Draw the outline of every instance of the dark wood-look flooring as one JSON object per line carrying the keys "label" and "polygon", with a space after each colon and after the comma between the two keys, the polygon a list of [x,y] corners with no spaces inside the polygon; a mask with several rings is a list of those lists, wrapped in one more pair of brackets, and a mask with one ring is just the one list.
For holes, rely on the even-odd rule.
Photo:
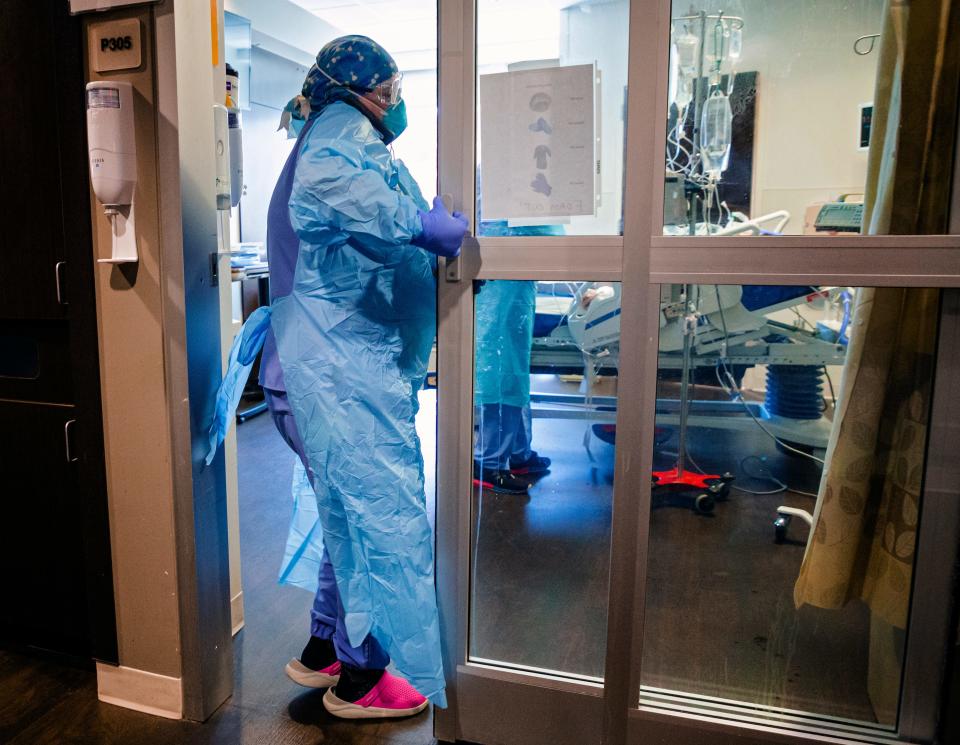
{"label": "dark wood-look flooring", "polygon": [[[732,490],[729,501],[719,503],[713,517],[703,518],[687,510],[665,507],[655,510],[652,517],[643,663],[645,685],[869,722],[876,721],[867,693],[867,668],[870,614],[862,603],[856,602],[833,612],[811,607],[794,608],[793,590],[804,553],[808,527],[797,519],[790,528],[791,542],[776,546],[772,523],[779,505],[785,504],[813,511],[814,500],[797,494],[755,495]],[[714,430],[694,430],[689,448],[700,466],[715,473],[730,470],[740,475],[737,484],[759,492],[775,488],[769,481],[748,477],[761,467],[756,458],[740,465],[746,454],[765,457],[763,467],[796,490],[816,493],[820,479],[815,465],[799,457],[782,454],[764,433],[747,431],[730,438]],[[671,466],[669,458],[660,457],[655,464],[659,469]]]}
{"label": "dark wood-look flooring", "polygon": [[[866,690],[868,618],[856,603],[843,611],[795,610],[791,594],[802,556],[806,526],[794,525],[795,542],[776,546],[771,522],[783,495],[759,496],[736,492],[708,518],[679,507],[656,508],[652,517],[643,681],[646,685],[866,720],[873,716]],[[0,743],[323,743],[333,745],[433,745],[430,714],[409,721],[376,723],[341,722],[327,716],[320,702],[322,692],[302,690],[284,676],[283,665],[307,640],[310,594],[275,584],[290,515],[290,480],[293,458],[265,414],[239,427],[242,549],[246,625],[235,641],[237,683],[234,696],[204,725],[163,720],[97,702],[94,674],[5,652],[0,654]],[[583,448],[584,421],[535,420],[535,447],[555,460],[553,470],[523,499],[487,494],[475,501],[479,522],[470,651],[476,657],[591,676],[603,675],[613,447],[591,439],[592,464]],[[739,473],[738,485],[760,491],[771,488],[768,482],[748,478],[740,464],[746,454],[766,457],[765,467],[796,489],[816,491],[816,470],[802,460],[780,454],[763,432],[692,431],[690,449],[701,468]],[[432,459],[432,402],[427,396],[424,452]],[[656,467],[670,468],[676,438],[660,447]],[[786,502],[812,509],[812,500],[792,494]],[[756,474],[758,462],[750,461],[746,470]]]}
{"label": "dark wood-look flooring", "polygon": [[[773,525],[778,505],[787,504],[812,511],[815,500],[798,494],[756,495],[733,491],[729,500],[718,504],[712,517],[701,516],[684,507],[661,504],[654,509],[651,521],[643,664],[643,685],[870,722],[876,720],[867,693],[869,614],[861,602],[838,611],[794,607],[793,588],[801,564],[808,528],[798,520],[791,527],[791,542],[775,545]],[[585,422],[535,419],[534,447],[555,460],[551,472],[534,487],[528,500],[485,492],[473,495],[479,522],[474,549],[477,559],[471,622],[471,654],[476,658],[594,677],[603,676],[614,447],[591,438],[592,463],[583,446]],[[775,488],[771,481],[749,477],[771,473],[798,491],[817,492],[819,469],[811,461],[779,452],[774,442],[755,426],[741,431],[690,429],[690,451],[699,466],[714,473],[732,472],[739,476],[735,484],[757,492]],[[665,471],[675,464],[677,441],[675,432],[658,450],[654,468]]]}
{"label": "dark wood-look flooring", "polygon": [[235,638],[236,687],[234,694],[206,724],[166,720],[98,702],[94,672],[75,669],[0,650],[0,742],[15,745],[113,744],[264,745],[434,745],[431,712],[406,721],[360,722],[338,720],[328,715],[321,703],[323,691],[303,689],[287,679],[282,668],[291,657],[298,655],[309,634],[310,593],[276,584],[291,512],[290,482],[294,456],[277,434],[268,413],[243,423],[238,430],[242,567],[246,625]]}
{"label": "dark wood-look flooring", "polygon": [[480,525],[474,536],[474,590],[471,611],[471,655],[475,658],[601,678],[604,668],[614,448],[593,438],[590,448],[596,460],[591,465],[584,448],[585,421],[534,419],[534,449],[552,459],[551,471],[531,489],[529,498],[497,494],[487,489],[474,491],[474,509]]}

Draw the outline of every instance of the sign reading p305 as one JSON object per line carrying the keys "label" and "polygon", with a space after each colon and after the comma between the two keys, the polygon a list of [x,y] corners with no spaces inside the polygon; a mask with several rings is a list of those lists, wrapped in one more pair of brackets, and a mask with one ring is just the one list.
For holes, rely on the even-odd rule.
{"label": "sign reading p305", "polygon": [[142,47],[140,21],[135,17],[90,24],[88,28],[88,50],[91,60],[91,68],[98,73],[122,70],[132,70],[140,67],[142,62]]}
{"label": "sign reading p305", "polygon": [[119,37],[104,37],[100,39],[100,51],[116,51],[129,50],[133,48],[133,38],[129,35]]}

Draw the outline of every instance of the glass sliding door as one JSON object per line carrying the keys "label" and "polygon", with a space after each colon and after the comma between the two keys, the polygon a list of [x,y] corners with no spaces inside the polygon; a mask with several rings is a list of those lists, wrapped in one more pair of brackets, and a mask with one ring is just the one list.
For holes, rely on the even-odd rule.
{"label": "glass sliding door", "polygon": [[471,220],[471,234],[459,259],[441,268],[439,291],[438,382],[438,583],[454,706],[437,714],[437,737],[480,742],[600,744],[602,737],[616,438],[618,360],[607,342],[618,333],[622,250],[629,3],[560,3],[544,0],[516,3],[481,0],[440,5],[440,187]]}
{"label": "glass sliding door", "polygon": [[[876,1],[772,3],[732,0],[728,7],[654,0],[566,3],[460,0],[440,4],[438,189],[473,220],[462,255],[439,270],[437,572],[451,708],[435,715],[440,740],[526,743],[934,742],[943,653],[953,604],[949,573],[960,539],[956,460],[945,456],[957,375],[960,240],[948,229],[956,120],[950,89],[960,81],[929,8]],[[897,154],[911,153],[908,167],[898,167]]]}
{"label": "glass sliding door", "polygon": [[[620,340],[620,358],[638,361],[621,369],[618,448],[632,451],[633,463],[614,472],[619,487],[627,470],[639,498],[633,547],[613,538],[613,563],[637,561],[636,595],[610,612],[632,613],[632,633],[609,637],[609,646],[631,644],[630,669],[606,670],[629,681],[627,741],[726,742],[737,736],[752,742],[934,742],[955,588],[943,566],[955,562],[960,516],[942,487],[945,468],[957,480],[955,459],[943,460],[950,413],[939,403],[956,391],[956,288],[960,282],[960,240],[949,231],[956,204],[953,168],[957,123],[955,101],[960,65],[941,56],[948,43],[925,34],[956,12],[946,3],[923,8],[877,1],[772,3],[743,0],[713,4],[646,2],[644,22],[657,24],[657,42],[642,46],[638,63],[659,79],[640,102],[632,88],[630,115],[651,118],[645,161],[653,166],[649,222],[626,223],[625,244],[648,250],[649,260],[623,272],[623,314],[649,333]],[[636,422],[625,422],[622,410],[630,395],[643,398]],[[626,199],[647,189],[628,167]]]}
{"label": "glass sliding door", "polygon": [[530,670],[602,684],[605,657],[606,619],[617,402],[616,389],[617,360],[603,339],[618,322],[611,315],[620,289],[614,283],[489,280],[479,287],[475,302],[473,537],[471,583],[470,661],[517,670]]}
{"label": "glass sliding door", "polygon": [[804,714],[841,724],[857,722],[892,731],[897,720],[918,530],[924,514],[922,497],[936,357],[940,293],[937,289],[804,286],[663,285],[664,316],[675,303],[685,303],[698,320],[685,328],[679,314],[660,329],[648,578],[642,669],[642,695],[654,697],[669,689],[705,702],[744,705],[771,716]]}

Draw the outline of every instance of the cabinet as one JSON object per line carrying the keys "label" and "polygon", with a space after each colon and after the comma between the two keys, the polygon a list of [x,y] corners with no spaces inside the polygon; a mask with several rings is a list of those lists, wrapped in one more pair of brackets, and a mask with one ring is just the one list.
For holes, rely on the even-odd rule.
{"label": "cabinet", "polygon": [[62,0],[4,0],[0,5],[0,89],[10,104],[0,110],[0,198],[4,213],[3,267],[0,277],[0,555],[0,642],[47,650],[77,658],[118,661],[105,477],[96,313],[85,129],[82,25]]}
{"label": "cabinet", "polygon": [[3,287],[0,296],[0,318],[60,319],[65,317],[65,307],[57,301],[55,265],[65,259],[60,174],[58,107],[64,104],[82,105],[82,87],[75,92],[81,101],[71,102],[69,93],[58,79],[58,70],[51,57],[56,47],[56,16],[66,13],[65,2],[11,0],[0,4],[0,94],[7,105],[0,107],[0,182],[0,202],[4,210]]}
{"label": "cabinet", "polygon": [[0,483],[4,492],[3,539],[0,543],[0,562],[4,601],[0,608],[0,628],[6,638],[33,646],[79,656],[87,656],[89,629],[85,583],[76,569],[84,564],[84,509],[78,464],[81,454],[77,449],[76,408],[68,405],[0,402]]}

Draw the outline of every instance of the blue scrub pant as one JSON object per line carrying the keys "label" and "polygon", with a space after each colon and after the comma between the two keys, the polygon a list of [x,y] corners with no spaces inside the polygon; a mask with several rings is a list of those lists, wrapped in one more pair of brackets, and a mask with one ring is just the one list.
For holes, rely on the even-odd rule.
{"label": "blue scrub pant", "polygon": [[[359,647],[350,646],[344,620],[344,608],[341,602],[333,569],[325,547],[318,577],[318,588],[311,611],[311,635],[323,639],[332,639],[338,660],[355,668],[377,670],[386,668],[391,660],[380,644],[372,635],[368,635]],[[276,427],[288,445],[297,453],[308,473],[312,475],[287,397],[286,392],[264,388],[265,397]]]}
{"label": "blue scrub pant", "polygon": [[474,458],[481,468],[491,470],[509,470],[510,459],[521,461],[528,459],[532,455],[531,444],[532,435],[530,405],[521,407],[504,404],[484,404],[476,407],[476,429],[474,451]]}

